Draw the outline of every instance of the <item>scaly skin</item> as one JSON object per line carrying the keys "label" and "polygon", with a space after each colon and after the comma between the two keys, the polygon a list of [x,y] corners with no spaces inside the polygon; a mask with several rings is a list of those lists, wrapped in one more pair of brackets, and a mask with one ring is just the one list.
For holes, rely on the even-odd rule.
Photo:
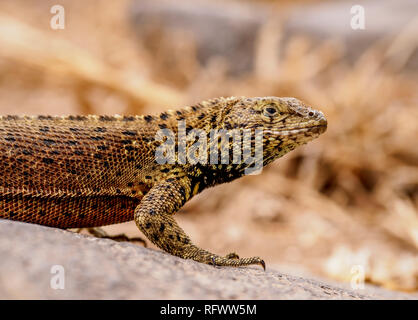
{"label": "scaly skin", "polygon": [[[201,129],[208,133],[212,129],[263,129],[263,166],[268,164],[296,147],[317,137],[326,130],[327,122],[322,113],[309,108],[297,99],[269,97],[259,98],[231,98],[215,99],[176,111],[168,111],[156,116],[74,116],[62,117],[40,116],[4,116],[0,118],[0,218],[10,219],[60,228],[94,227],[134,220],[146,237],[163,250],[180,257],[206,263],[224,266],[236,266],[259,264],[265,267],[264,262],[259,257],[239,258],[234,254],[222,257],[195,246],[173,218],[173,214],[195,195],[208,187],[231,181],[242,176],[249,165],[242,161],[232,164],[232,153],[229,154],[229,164],[197,164],[185,163],[157,164],[155,150],[164,143],[156,138],[157,130],[169,128],[177,135],[179,121],[185,121],[187,133],[191,129]],[[228,148],[232,149],[232,141],[228,141]],[[194,141],[187,141],[188,148]]]}

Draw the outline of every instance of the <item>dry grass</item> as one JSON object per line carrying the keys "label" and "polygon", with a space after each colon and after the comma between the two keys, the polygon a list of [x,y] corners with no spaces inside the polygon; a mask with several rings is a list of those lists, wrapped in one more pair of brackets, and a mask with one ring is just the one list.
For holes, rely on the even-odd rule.
{"label": "dry grass", "polygon": [[[235,95],[258,96],[266,95],[295,96],[323,111],[328,118],[329,128],[326,134],[316,141],[294,152],[265,169],[262,175],[247,177],[239,181],[204,192],[184,208],[179,220],[197,243],[221,254],[233,249],[243,255],[259,255],[280,267],[299,265],[310,272],[350,281],[352,265],[363,265],[367,281],[390,288],[413,291],[418,289],[418,125],[418,107],[417,73],[403,68],[416,41],[410,38],[411,27],[395,38],[374,44],[352,65],[344,60],[342,46],[336,42],[315,43],[302,36],[292,38],[283,48],[270,41],[273,28],[266,26],[260,36],[253,74],[237,78],[227,77],[225,61],[215,60],[206,67],[200,66],[196,59],[193,43],[185,39],[179,44],[160,46],[158,52],[148,53],[130,32],[124,17],[126,2],[107,2],[98,0],[89,2],[89,8],[72,17],[68,30],[54,33],[39,21],[39,17],[49,18],[49,1],[43,4],[44,11],[28,0],[0,4],[0,113],[130,113],[155,112],[184,103],[190,103],[210,97]],[[63,2],[67,10],[80,8],[80,2]],[[170,56],[170,68],[160,72],[167,61]],[[4,17],[6,13],[20,22]],[[101,7],[99,13],[92,9]]]}

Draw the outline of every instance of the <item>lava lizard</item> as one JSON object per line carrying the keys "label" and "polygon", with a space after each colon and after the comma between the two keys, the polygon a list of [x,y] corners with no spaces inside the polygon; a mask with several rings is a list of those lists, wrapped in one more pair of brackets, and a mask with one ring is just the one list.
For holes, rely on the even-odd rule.
{"label": "lava lizard", "polygon": [[[227,130],[242,129],[252,130],[251,147],[255,146],[255,129],[262,130],[262,167],[297,147],[317,137],[326,130],[327,120],[321,112],[311,109],[295,98],[261,97],[251,98],[231,97],[213,99],[178,110],[170,110],[157,115],[135,116],[18,116],[0,116],[0,218],[15,220],[61,228],[74,228],[95,227],[133,220],[146,237],[164,251],[183,258],[220,266],[238,266],[258,264],[265,268],[265,262],[259,257],[240,258],[235,254],[219,256],[195,246],[173,218],[173,214],[195,195],[207,188],[237,179],[245,174],[250,165],[242,159],[234,162],[212,161],[193,163],[183,161],[159,163],[155,153],[168,139],[158,140],[157,135],[165,129],[177,134],[180,130],[179,123],[184,123],[187,135],[193,128],[208,133],[212,130],[223,129]],[[216,149],[226,146],[218,141],[214,145]],[[227,146],[233,149],[233,141],[227,140]],[[233,152],[228,152],[227,160],[232,160]]]}

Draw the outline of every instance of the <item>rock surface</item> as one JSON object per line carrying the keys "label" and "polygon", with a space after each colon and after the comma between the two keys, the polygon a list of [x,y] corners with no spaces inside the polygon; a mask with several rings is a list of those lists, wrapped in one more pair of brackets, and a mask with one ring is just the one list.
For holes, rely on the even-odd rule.
{"label": "rock surface", "polygon": [[[58,229],[0,219],[0,299],[409,299],[417,299],[418,296],[395,292],[369,287],[363,290],[353,291],[344,286],[288,275],[272,270],[262,271],[259,267],[237,268],[224,268],[211,266],[177,258],[159,251],[148,249],[129,243],[120,243],[105,239],[96,238]],[[64,271],[64,289],[51,289],[51,279],[56,279],[56,274],[51,274],[51,268],[57,265],[62,266]]]}

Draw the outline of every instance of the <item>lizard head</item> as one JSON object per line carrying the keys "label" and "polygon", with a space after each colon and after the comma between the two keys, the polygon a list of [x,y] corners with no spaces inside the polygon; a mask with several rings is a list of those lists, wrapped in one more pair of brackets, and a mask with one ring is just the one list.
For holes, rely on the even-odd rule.
{"label": "lizard head", "polygon": [[[206,107],[209,112],[197,112],[198,107],[187,109],[192,114],[196,116],[195,123],[201,125],[198,129],[203,131],[203,140],[209,144],[200,145],[200,139],[188,139],[190,154],[199,153],[203,150],[202,162],[187,165],[186,170],[197,182],[196,193],[209,186],[231,181],[244,175],[259,173],[264,166],[299,146],[314,139],[326,131],[327,121],[322,112],[311,109],[302,102],[294,98],[262,97],[249,98],[239,97],[213,99],[200,104],[200,108]],[[208,134],[209,140],[205,139]]]}
{"label": "lizard head", "polygon": [[327,125],[327,121],[322,112],[318,111],[312,109],[296,98],[261,97],[259,98],[248,98],[240,99],[230,105],[229,111],[225,117],[224,122],[230,124],[234,127],[238,127],[256,129],[263,129],[263,164],[265,165],[280,157],[299,146],[307,143],[326,131]]}

